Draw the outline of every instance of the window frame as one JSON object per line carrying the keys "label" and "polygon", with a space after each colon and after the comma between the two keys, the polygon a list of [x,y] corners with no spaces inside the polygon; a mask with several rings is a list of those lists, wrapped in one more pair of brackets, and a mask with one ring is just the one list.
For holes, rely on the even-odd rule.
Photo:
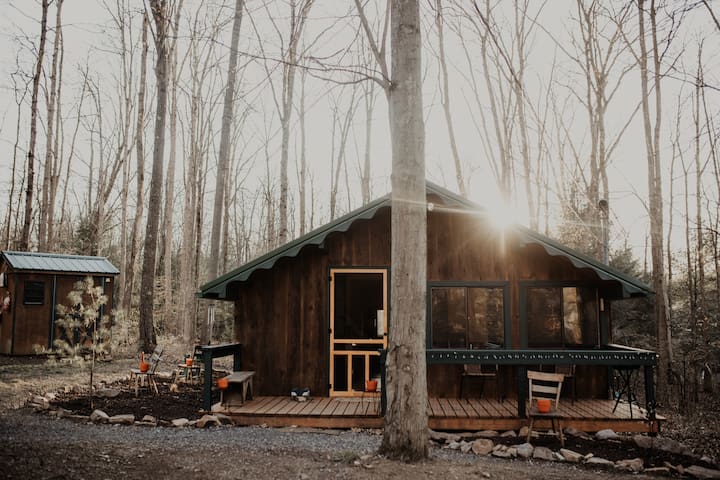
{"label": "window frame", "polygon": [[426,349],[443,350],[459,350],[456,348],[436,348],[432,346],[432,288],[498,288],[502,289],[503,301],[503,344],[499,347],[505,349],[512,344],[511,339],[509,282],[505,281],[431,281],[427,283],[426,298]]}

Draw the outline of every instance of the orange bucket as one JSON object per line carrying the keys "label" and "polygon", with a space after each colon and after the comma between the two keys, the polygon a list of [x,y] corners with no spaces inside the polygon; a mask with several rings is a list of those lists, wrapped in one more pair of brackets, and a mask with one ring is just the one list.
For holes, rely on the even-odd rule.
{"label": "orange bucket", "polygon": [[550,399],[538,399],[537,402],[537,408],[540,413],[549,413],[551,409],[551,403]]}
{"label": "orange bucket", "polygon": [[188,367],[192,366],[193,362],[193,359],[191,358],[186,358],[186,360],[185,362]]}
{"label": "orange bucket", "polygon": [[229,382],[227,378],[219,378],[217,381],[217,385],[220,390],[224,390],[228,388],[229,384]]}

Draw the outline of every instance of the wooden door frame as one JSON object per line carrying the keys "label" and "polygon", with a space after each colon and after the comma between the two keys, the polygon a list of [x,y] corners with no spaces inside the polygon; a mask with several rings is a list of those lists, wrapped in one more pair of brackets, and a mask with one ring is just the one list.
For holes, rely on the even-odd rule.
{"label": "wooden door frame", "polygon": [[[347,350],[335,351],[335,345],[339,343],[345,343],[373,345],[386,349],[388,340],[389,312],[389,267],[329,267],[328,280],[328,291],[329,306],[328,313],[328,335],[329,353],[328,384],[330,397],[351,397],[364,395],[365,391],[353,391],[352,386],[352,356],[365,356],[365,380],[369,379],[370,356],[379,356],[379,351]],[[344,339],[337,341],[334,337],[335,296],[334,277],[336,273],[345,274],[382,274],[382,291],[384,311],[384,331],[382,339]],[[336,355],[342,355],[347,357],[348,389],[343,391],[335,391],[333,383],[335,371],[334,361]]]}

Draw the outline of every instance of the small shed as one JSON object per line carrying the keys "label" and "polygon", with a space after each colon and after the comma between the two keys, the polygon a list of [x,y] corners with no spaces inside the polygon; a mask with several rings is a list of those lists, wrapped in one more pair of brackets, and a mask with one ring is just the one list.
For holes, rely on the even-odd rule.
{"label": "small shed", "polygon": [[100,315],[108,314],[112,310],[114,278],[119,274],[119,270],[104,257],[9,251],[1,251],[0,259],[0,354],[25,355],[36,353],[38,349],[52,349],[54,340],[60,334],[56,306],[67,303],[67,297],[77,282],[91,275],[96,285],[101,286],[104,294],[108,299],[107,303],[101,308]]}

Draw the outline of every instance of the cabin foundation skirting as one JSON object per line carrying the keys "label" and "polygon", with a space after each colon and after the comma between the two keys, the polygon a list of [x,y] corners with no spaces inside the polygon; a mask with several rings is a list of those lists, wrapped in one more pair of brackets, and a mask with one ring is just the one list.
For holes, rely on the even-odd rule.
{"label": "cabin foundation skirting", "polygon": [[[213,405],[213,412],[226,414],[232,418],[234,424],[242,426],[263,425],[273,427],[340,428],[383,428],[384,420],[380,413],[380,402],[376,397],[368,398],[314,398],[306,402],[293,401],[288,397],[258,397],[238,407],[224,407],[219,404]],[[469,431],[492,430],[500,431],[517,430],[528,424],[528,419],[517,417],[515,400],[509,399],[502,402],[492,399],[465,399],[431,398],[428,402],[428,426],[435,430]],[[627,403],[620,403],[614,413],[615,400],[578,399],[573,405],[562,405],[566,417],[562,422],[563,428],[572,427],[584,432],[594,432],[608,428],[618,432],[658,433],[664,418],[658,415],[655,420],[647,419],[645,410],[634,404],[632,418]],[[536,430],[550,429],[550,425],[540,421],[536,423]]]}

